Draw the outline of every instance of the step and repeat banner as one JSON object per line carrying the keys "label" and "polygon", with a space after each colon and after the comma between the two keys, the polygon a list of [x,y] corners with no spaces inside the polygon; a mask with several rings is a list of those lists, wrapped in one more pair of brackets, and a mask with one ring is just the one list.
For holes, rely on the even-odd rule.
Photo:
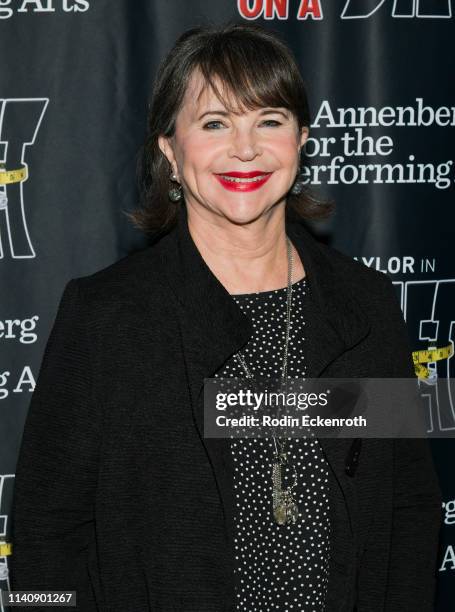
{"label": "step and repeat banner", "polygon": [[[9,589],[9,562],[12,554],[10,513],[16,461],[24,422],[48,336],[65,283],[71,278],[89,274],[146,245],[146,240],[124,215],[137,205],[135,164],[144,136],[147,105],[157,65],[183,31],[197,24],[252,20],[279,33],[294,50],[307,85],[312,117],[310,137],[306,145],[307,180],[320,195],[336,199],[337,209],[332,219],[309,226],[324,240],[356,259],[389,275],[394,282],[409,329],[423,396],[428,405],[428,429],[443,434],[455,429],[454,390],[447,387],[444,397],[435,392],[435,379],[455,376],[453,349],[455,334],[454,188],[455,66],[453,47],[455,28],[452,0],[187,0],[184,4],[175,0],[0,0],[0,344],[0,589]],[[444,498],[444,520],[438,564],[437,611],[453,611],[455,604],[455,444],[450,440],[431,440]],[[443,402],[454,410],[440,411]]]}

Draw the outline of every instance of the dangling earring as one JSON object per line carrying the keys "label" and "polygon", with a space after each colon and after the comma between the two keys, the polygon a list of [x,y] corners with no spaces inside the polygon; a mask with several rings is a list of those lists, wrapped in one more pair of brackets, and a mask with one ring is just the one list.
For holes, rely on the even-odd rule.
{"label": "dangling earring", "polygon": [[[173,202],[177,202],[182,199],[183,195],[182,191],[182,187],[179,183],[178,187],[174,187],[170,188],[168,193],[169,199]],[[178,182],[177,176],[176,176],[173,172],[170,177],[170,180],[174,182]]]}
{"label": "dangling earring", "polygon": [[304,188],[304,182],[305,178],[303,173],[300,171],[301,157],[301,148],[299,148],[299,169],[296,176],[293,184],[290,190],[290,194],[291,193],[294,195],[300,195],[302,192]]}
{"label": "dangling earring", "polygon": [[296,176],[296,177],[290,191],[293,195],[300,195],[302,192],[304,188],[304,174],[299,172]]}

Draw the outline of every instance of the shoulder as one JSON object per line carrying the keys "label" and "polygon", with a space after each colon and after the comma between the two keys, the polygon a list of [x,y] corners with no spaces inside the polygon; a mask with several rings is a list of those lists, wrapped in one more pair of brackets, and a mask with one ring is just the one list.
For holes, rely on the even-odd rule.
{"label": "shoulder", "polygon": [[101,305],[118,304],[123,302],[138,303],[145,293],[150,297],[154,294],[160,294],[163,284],[161,260],[157,246],[153,244],[142,249],[131,253],[105,267],[98,270],[91,274],[73,278],[69,282],[78,289],[80,295],[90,306]]}
{"label": "shoulder", "polygon": [[323,266],[328,266],[334,276],[343,283],[352,294],[359,299],[366,298],[377,300],[389,300],[391,296],[395,296],[395,290],[391,278],[385,273],[370,267],[360,261],[332,246],[326,244],[314,237],[319,254]]}
{"label": "shoulder", "polygon": [[376,356],[380,353],[387,356],[387,366],[392,376],[409,377],[415,377],[410,338],[398,293],[390,277],[383,272],[373,269],[332,247],[321,245],[322,250],[331,262],[335,272],[349,287],[350,293],[354,299],[368,318],[371,324],[369,341],[374,348]]}
{"label": "shoulder", "polygon": [[335,274],[341,278],[343,283],[346,283],[350,293],[374,323],[381,326],[391,326],[394,321],[397,326],[402,326],[404,318],[398,292],[391,278],[385,273],[372,268],[332,247],[323,246],[327,256],[331,259]]}
{"label": "shoulder", "polygon": [[370,341],[378,346],[387,345],[391,349],[399,344],[409,352],[409,338],[399,295],[396,287],[389,276],[382,272],[372,268],[335,248],[326,244],[314,237],[309,237],[311,243],[309,249],[318,261],[316,272],[324,276],[325,298],[335,305],[336,310],[332,310],[333,315],[336,319],[340,310],[351,312],[356,312],[359,317],[368,319],[370,327]]}
{"label": "shoulder", "polygon": [[131,253],[104,267],[88,275],[71,278],[64,287],[56,311],[56,320],[67,326],[81,325],[93,333],[97,330],[112,330],[113,326],[126,326],[132,321],[145,321],[158,317],[168,303],[168,285],[164,279],[161,250],[158,245],[164,237],[149,246]]}
{"label": "shoulder", "polygon": [[328,278],[335,278],[341,280],[347,287],[361,291],[365,288],[381,291],[386,286],[392,283],[386,274],[368,266],[362,262],[332,246],[327,244],[305,224],[301,218],[297,218],[292,214],[289,218],[289,223],[288,227],[291,237],[301,243],[301,248],[303,255],[307,255],[311,263],[315,263],[316,273]]}

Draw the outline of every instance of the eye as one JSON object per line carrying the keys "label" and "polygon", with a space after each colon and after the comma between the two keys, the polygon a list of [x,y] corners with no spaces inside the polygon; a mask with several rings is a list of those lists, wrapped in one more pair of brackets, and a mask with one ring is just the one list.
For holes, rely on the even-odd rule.
{"label": "eye", "polygon": [[271,123],[275,125],[273,127],[280,125],[282,125],[281,122],[280,122],[276,120],[266,120],[262,123],[270,124]]}
{"label": "eye", "polygon": [[214,120],[204,124],[203,127],[205,129],[211,130],[216,129],[220,129],[217,127],[212,127],[210,126],[222,125],[221,121],[218,121]]}
{"label": "eye", "polygon": [[[219,129],[224,125],[221,121],[217,120],[213,120],[208,122],[203,125],[203,128],[207,130],[215,130]],[[276,127],[282,125],[282,123],[276,120],[265,120],[261,123],[269,127]]]}

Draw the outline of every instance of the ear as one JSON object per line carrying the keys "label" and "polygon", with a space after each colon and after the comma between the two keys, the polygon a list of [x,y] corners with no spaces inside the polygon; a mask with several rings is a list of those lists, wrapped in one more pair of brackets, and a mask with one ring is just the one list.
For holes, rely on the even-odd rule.
{"label": "ear", "polygon": [[304,125],[301,129],[300,134],[300,147],[303,147],[309,135],[309,128],[305,126]]}
{"label": "ear", "polygon": [[167,159],[171,166],[174,173],[178,176],[177,170],[177,166],[173,149],[171,139],[162,135],[158,136],[158,145],[160,149]]}

